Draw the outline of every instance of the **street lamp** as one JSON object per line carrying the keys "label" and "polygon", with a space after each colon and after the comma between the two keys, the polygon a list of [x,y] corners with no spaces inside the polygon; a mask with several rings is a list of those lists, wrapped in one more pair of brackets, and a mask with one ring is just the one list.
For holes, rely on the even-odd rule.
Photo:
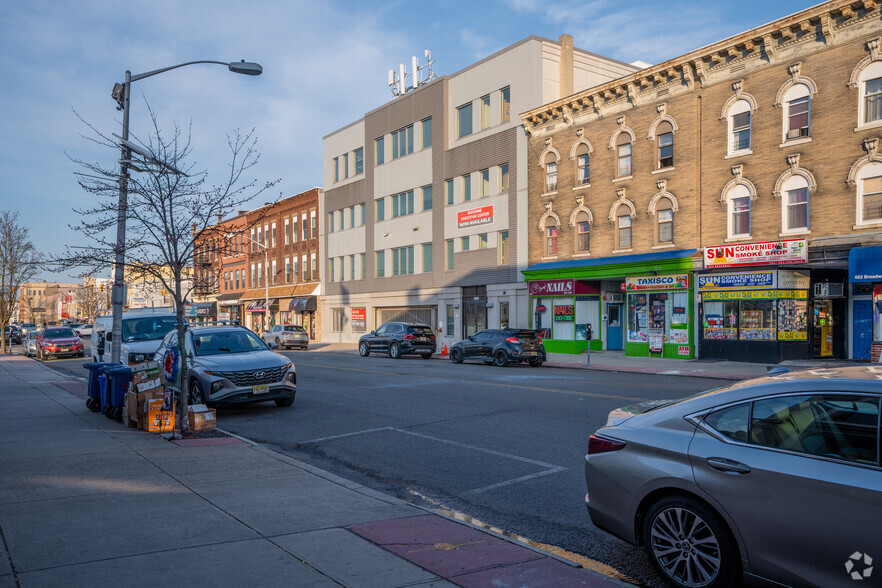
{"label": "street lamp", "polygon": [[238,62],[226,62],[207,60],[198,60],[179,64],[134,75],[127,69],[124,84],[114,84],[112,95],[123,112],[121,148],[119,192],[114,277],[112,292],[112,331],[111,362],[120,363],[122,328],[122,317],[124,278],[126,219],[128,177],[128,168],[132,167],[131,158],[132,145],[129,140],[130,87],[133,82],[171,70],[195,64],[209,63],[227,66],[231,72],[254,76],[262,74],[262,66],[256,63],[242,61]]}

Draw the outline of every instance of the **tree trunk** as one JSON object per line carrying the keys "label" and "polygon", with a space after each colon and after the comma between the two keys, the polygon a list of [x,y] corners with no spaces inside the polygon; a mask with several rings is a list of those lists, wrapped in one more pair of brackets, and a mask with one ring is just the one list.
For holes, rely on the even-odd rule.
{"label": "tree trunk", "polygon": [[176,271],[174,276],[175,284],[175,305],[176,317],[181,363],[181,378],[178,416],[177,417],[182,434],[189,434],[189,425],[187,416],[189,400],[189,358],[187,352],[186,338],[187,334],[186,321],[184,314],[184,302],[181,292],[181,278],[180,271]]}

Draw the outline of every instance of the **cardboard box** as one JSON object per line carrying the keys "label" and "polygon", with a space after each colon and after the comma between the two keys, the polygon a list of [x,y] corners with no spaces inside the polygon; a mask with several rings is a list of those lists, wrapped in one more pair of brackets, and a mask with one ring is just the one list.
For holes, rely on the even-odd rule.
{"label": "cardboard box", "polygon": [[160,433],[172,433],[175,429],[175,411],[165,411],[161,410],[163,399],[159,398],[145,400],[145,408],[143,428],[149,432]]}
{"label": "cardboard box", "polygon": [[[128,366],[132,369],[133,374],[132,379],[132,383],[140,393],[142,390],[138,389],[142,383],[154,380],[158,380],[160,376],[159,366],[153,361]],[[144,389],[157,387],[155,385],[147,384]]]}
{"label": "cardboard box", "polygon": [[125,414],[129,422],[134,422],[139,428],[144,418],[144,405],[147,400],[159,398],[163,399],[163,388],[159,387],[143,392],[136,392],[131,390],[127,393],[125,403]]}
{"label": "cardboard box", "polygon": [[216,428],[216,410],[207,408],[204,404],[188,406],[188,422],[190,431],[210,430]]}

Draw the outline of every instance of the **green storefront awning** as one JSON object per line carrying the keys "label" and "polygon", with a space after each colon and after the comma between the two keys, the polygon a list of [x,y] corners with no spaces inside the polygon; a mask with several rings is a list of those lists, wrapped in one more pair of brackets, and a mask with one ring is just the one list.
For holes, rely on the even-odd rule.
{"label": "green storefront awning", "polygon": [[606,279],[615,279],[649,273],[661,274],[693,271],[693,256],[698,252],[697,248],[644,254],[604,257],[605,258],[569,260],[534,264],[522,271],[527,281],[560,278],[571,278],[595,280]]}

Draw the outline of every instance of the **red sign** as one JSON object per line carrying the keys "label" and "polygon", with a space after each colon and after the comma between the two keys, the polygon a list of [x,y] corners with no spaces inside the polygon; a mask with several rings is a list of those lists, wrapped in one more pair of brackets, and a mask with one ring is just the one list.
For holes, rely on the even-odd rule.
{"label": "red sign", "polygon": [[351,319],[353,322],[358,321],[362,321],[362,322],[366,320],[366,309],[362,308],[351,308]]}
{"label": "red sign", "polygon": [[486,206],[460,211],[457,214],[457,222],[460,229],[493,222],[493,205]]}
{"label": "red sign", "polygon": [[557,306],[557,305],[553,307],[553,316],[555,321],[570,321],[574,320],[574,314],[575,314],[573,305],[563,305]]}
{"label": "red sign", "polygon": [[678,346],[678,355],[689,355],[689,346]]}

